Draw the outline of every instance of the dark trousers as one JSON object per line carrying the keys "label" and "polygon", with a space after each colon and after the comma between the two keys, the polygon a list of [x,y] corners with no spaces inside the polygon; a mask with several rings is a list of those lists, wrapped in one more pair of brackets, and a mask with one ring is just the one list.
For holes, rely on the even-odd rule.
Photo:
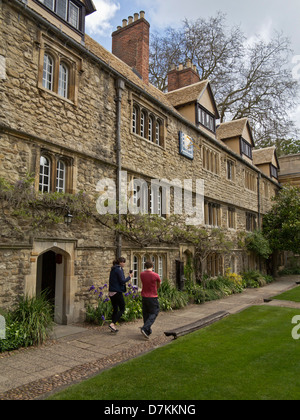
{"label": "dark trousers", "polygon": [[122,292],[117,292],[115,295],[110,297],[111,302],[113,307],[112,322],[114,324],[119,321],[123,314],[125,310],[125,303],[124,299],[123,294]]}
{"label": "dark trousers", "polygon": [[159,313],[160,309],[159,305],[158,298],[152,298],[142,297],[142,306],[143,314],[144,326],[141,328],[147,333],[145,334],[150,335],[152,332],[151,326],[152,326],[155,320]]}

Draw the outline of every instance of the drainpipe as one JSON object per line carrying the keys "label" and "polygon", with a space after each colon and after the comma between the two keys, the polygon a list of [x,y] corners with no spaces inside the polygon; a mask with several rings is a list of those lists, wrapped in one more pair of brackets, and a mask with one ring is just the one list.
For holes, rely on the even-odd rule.
{"label": "drainpipe", "polygon": [[[262,174],[258,173],[257,186],[257,191],[258,209],[258,230],[261,231],[261,196],[260,191],[261,179],[261,175]],[[259,257],[259,267],[260,273],[262,270],[262,263],[260,255]]]}
{"label": "drainpipe", "polygon": [[[115,100],[116,102],[116,112],[117,116],[116,133],[116,146],[117,168],[117,188],[116,195],[118,203],[117,208],[118,218],[118,222],[120,225],[121,221],[120,205],[119,205],[121,194],[121,171],[122,167],[121,152],[121,109],[122,93],[125,88],[125,83],[120,77],[116,81],[116,85],[117,95]],[[122,249],[122,237],[120,233],[116,234],[117,251],[116,249],[117,257],[121,257]]]}
{"label": "drainpipe", "polygon": [[261,196],[260,191],[261,179],[261,175],[262,174],[258,173],[257,186],[257,191],[258,209],[258,229],[261,230]]}

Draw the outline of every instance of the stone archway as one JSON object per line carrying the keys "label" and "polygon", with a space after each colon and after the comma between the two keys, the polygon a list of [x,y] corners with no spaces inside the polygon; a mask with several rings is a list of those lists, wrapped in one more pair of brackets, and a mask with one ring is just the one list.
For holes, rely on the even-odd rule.
{"label": "stone archway", "polygon": [[54,322],[65,325],[77,321],[79,317],[80,308],[75,308],[75,294],[77,290],[77,279],[74,275],[75,247],[75,242],[64,242],[34,241],[31,262],[31,274],[25,278],[25,293],[31,296],[36,296],[48,287],[50,294],[50,300],[52,297],[54,304]]}

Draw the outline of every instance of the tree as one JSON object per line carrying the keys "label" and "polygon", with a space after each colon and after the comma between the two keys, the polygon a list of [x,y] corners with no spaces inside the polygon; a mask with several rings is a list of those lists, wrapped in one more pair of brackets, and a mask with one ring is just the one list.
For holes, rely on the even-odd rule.
{"label": "tree", "polygon": [[182,221],[179,215],[170,215],[166,220],[157,215],[139,214],[136,215],[128,214],[122,216],[121,224],[115,224],[114,229],[121,234],[126,240],[137,245],[142,248],[149,246],[154,246],[160,244],[173,244],[179,245],[184,243],[192,245],[194,249],[194,264],[196,276],[196,280],[200,283],[203,277],[204,269],[204,263],[208,256],[213,252],[224,254],[229,253],[233,247],[233,243],[226,238],[225,231],[218,228],[210,229],[206,229],[192,225],[188,226]]}
{"label": "tree", "polygon": [[296,254],[300,252],[300,187],[284,187],[274,199],[274,203],[270,212],[265,215],[263,222],[263,232],[268,240],[273,251],[290,251]]}
{"label": "tree", "polygon": [[185,63],[189,58],[197,66],[201,80],[209,79],[212,86],[222,122],[246,117],[250,119],[257,145],[263,146],[276,144],[277,139],[297,138],[295,124],[290,117],[290,113],[297,105],[299,90],[298,81],[293,78],[291,69],[287,66],[292,52],[290,48],[290,41],[280,33],[275,33],[270,41],[263,40],[258,37],[252,42],[247,41],[244,35],[239,27],[227,28],[225,15],[219,12],[215,17],[211,17],[206,20],[201,18],[194,21],[185,20],[182,27],[178,29],[168,28],[162,36],[155,34],[151,42],[150,65],[150,81],[164,92],[167,88],[167,74],[173,64]]}

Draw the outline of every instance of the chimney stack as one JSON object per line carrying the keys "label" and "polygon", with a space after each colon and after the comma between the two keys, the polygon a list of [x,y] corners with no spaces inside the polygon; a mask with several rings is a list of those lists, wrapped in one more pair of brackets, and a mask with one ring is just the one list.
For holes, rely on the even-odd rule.
{"label": "chimney stack", "polygon": [[145,19],[145,12],[141,10],[140,14],[136,13],[134,15],[134,19],[131,15],[128,19],[123,19],[122,27],[118,27],[116,31],[112,35],[112,53],[128,65],[139,74],[143,81],[147,83],[149,82],[149,40],[150,24]]}
{"label": "chimney stack", "polygon": [[193,65],[190,59],[188,59],[185,66],[181,63],[178,67],[172,66],[168,74],[168,92],[184,87],[188,86],[195,83],[200,82],[200,78],[197,69],[195,65]]}

